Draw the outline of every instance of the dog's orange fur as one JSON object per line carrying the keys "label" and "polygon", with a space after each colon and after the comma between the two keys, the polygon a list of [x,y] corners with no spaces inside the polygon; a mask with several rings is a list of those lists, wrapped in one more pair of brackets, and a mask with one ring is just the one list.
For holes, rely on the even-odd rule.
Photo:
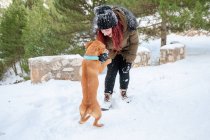
{"label": "dog's orange fur", "polygon": [[[84,59],[82,63],[82,78],[81,83],[82,87],[83,97],[80,107],[80,113],[81,117],[80,122],[82,124],[85,122],[92,116],[96,119],[95,120],[93,124],[94,126],[101,127],[103,126],[103,124],[99,124],[98,122],[102,115],[100,106],[97,100],[97,93],[99,82],[98,78],[98,74],[101,73],[108,64],[111,63],[111,59],[106,60],[105,62],[101,64],[102,63],[98,60],[86,60]],[[105,45],[99,41],[97,40],[89,42],[88,42],[85,47],[86,47],[86,55],[94,56],[98,56],[103,53],[104,53],[105,49]]]}

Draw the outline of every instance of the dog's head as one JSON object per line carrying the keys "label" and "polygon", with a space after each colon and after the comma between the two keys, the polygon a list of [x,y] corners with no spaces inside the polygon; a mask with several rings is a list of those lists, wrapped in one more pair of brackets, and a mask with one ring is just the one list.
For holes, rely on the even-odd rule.
{"label": "dog's head", "polygon": [[105,48],[106,49],[104,44],[98,40],[93,40],[95,41],[91,41],[85,44],[86,52],[85,54],[88,55],[94,56],[98,56],[105,52]]}

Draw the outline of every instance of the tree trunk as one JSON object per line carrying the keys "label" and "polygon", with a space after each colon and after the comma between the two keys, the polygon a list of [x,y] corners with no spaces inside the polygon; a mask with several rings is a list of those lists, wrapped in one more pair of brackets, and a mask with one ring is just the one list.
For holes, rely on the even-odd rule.
{"label": "tree trunk", "polygon": [[16,76],[18,75],[16,65],[16,63],[14,63],[13,66],[13,70]]}
{"label": "tree trunk", "polygon": [[162,19],[161,26],[161,47],[165,45],[166,45],[167,34],[167,30],[166,23],[164,19]]}

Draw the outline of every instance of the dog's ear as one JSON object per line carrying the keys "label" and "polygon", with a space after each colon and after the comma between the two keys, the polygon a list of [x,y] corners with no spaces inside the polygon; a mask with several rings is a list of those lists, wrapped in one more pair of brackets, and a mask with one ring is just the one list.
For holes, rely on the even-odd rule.
{"label": "dog's ear", "polygon": [[85,48],[87,49],[93,42],[94,41],[90,41],[86,43],[85,44]]}
{"label": "dog's ear", "polygon": [[98,49],[98,50],[100,53],[104,53],[105,47],[106,46],[102,43],[98,46],[100,46]]}

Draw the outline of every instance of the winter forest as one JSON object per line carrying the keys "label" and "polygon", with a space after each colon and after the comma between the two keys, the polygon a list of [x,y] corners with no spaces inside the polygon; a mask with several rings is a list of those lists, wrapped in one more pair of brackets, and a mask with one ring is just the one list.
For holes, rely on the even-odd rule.
{"label": "winter forest", "polygon": [[[208,140],[210,136],[210,64],[210,0],[0,0],[0,140],[82,140],[86,139],[95,140],[126,140],[130,139],[135,140]],[[119,74],[117,76],[112,98],[113,99],[112,106],[109,111],[102,111],[102,116],[100,122],[104,124],[100,129],[91,125],[95,119],[91,118],[84,124],[79,124],[80,116],[79,107],[83,96],[80,80],[57,80],[52,78],[37,84],[32,82],[29,60],[44,60],[49,63],[51,57],[60,56],[67,56],[66,59],[73,58],[83,58],[85,52],[84,43],[95,39],[94,20],[94,7],[99,6],[104,4],[124,7],[130,10],[137,17],[139,38],[138,52],[149,52],[149,65],[134,67],[130,70],[130,78],[128,94],[131,99],[131,103],[126,103],[120,98],[119,85]],[[166,48],[174,50],[173,46],[184,49],[183,56],[177,55],[177,51],[174,51],[178,59],[173,62],[161,63],[162,50]],[[97,95],[97,99],[100,105],[104,102],[104,83],[106,74],[106,70],[98,75],[99,81],[99,85]],[[138,57],[138,61],[144,58]],[[61,61],[65,64],[69,61]],[[60,67],[56,63],[55,66]],[[67,70],[72,71],[68,67]],[[78,61],[75,61],[76,66]]]}

